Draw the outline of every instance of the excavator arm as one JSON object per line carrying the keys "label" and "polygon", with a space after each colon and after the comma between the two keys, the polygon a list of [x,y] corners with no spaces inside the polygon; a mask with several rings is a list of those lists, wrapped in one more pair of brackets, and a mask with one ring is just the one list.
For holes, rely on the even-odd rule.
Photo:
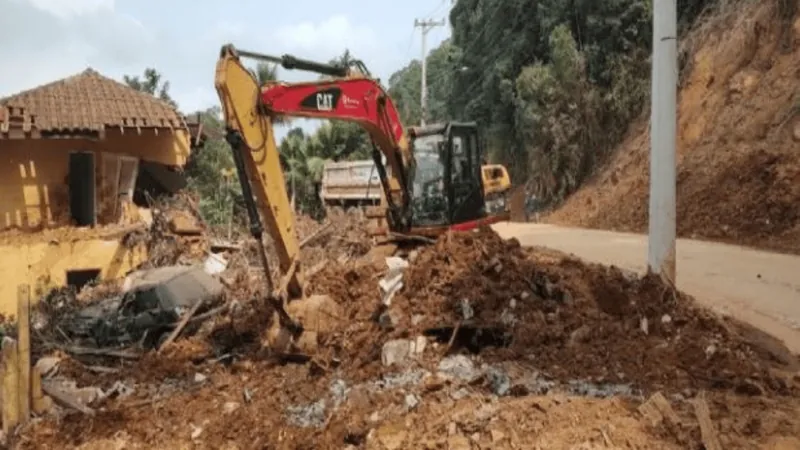
{"label": "excavator arm", "polygon": [[[299,245],[295,225],[294,213],[291,208],[271,119],[260,111],[259,95],[261,90],[255,78],[230,48],[224,46],[216,66],[215,85],[221,104],[227,140],[231,147],[234,161],[247,209],[251,235],[256,239],[260,258],[268,284],[268,297],[272,302],[282,324],[293,333],[299,333],[300,326],[291,320],[282,305],[286,299],[303,297],[302,273],[299,267]],[[273,285],[271,270],[262,241],[264,226],[273,240],[281,272],[284,276],[278,288]]]}

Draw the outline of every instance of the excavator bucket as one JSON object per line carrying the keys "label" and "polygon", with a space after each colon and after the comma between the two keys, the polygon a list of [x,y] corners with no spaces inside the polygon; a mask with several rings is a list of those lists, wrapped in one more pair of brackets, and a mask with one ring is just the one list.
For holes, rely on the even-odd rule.
{"label": "excavator bucket", "polygon": [[274,315],[271,328],[267,331],[267,344],[275,352],[282,355],[311,355],[317,351],[320,336],[341,330],[345,326],[342,307],[327,295],[312,295],[288,303],[285,308],[287,314],[295,321],[302,324],[303,330],[298,334],[292,332],[289,328],[282,326],[277,313]]}

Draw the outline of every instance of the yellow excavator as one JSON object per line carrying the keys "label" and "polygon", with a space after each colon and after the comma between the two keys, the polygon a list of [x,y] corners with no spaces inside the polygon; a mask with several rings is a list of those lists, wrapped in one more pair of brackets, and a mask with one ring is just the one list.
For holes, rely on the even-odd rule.
{"label": "yellow excavator", "polygon": [[484,164],[482,167],[482,179],[487,213],[494,215],[503,215],[506,221],[510,218],[509,202],[508,195],[512,186],[509,174],[505,166],[498,164]]}
{"label": "yellow excavator", "polygon": [[[300,59],[290,55],[274,56],[235,49],[231,44],[221,49],[216,68],[215,85],[222,106],[227,140],[231,147],[248,214],[251,235],[261,244],[265,225],[274,242],[282,276],[277,286],[272,282],[269,264],[263,245],[258,246],[276,319],[268,334],[269,345],[281,354],[309,354],[316,346],[317,335],[336,329],[335,318],[341,317],[337,303],[325,295],[306,296],[303,287],[303,272],[293,214],[273,130],[272,117],[289,116],[353,121],[362,125],[372,139],[372,153],[383,191],[380,207],[370,215],[375,221],[371,233],[380,239],[375,241],[392,249],[406,241],[424,241],[449,230],[468,230],[503,220],[503,216],[487,214],[484,198],[481,139],[475,122],[449,122],[405,129],[391,98],[360,61],[354,61],[345,67]],[[303,70],[325,75],[326,79],[297,83],[270,82],[262,87],[241,61],[245,58],[277,64],[286,69]]]}

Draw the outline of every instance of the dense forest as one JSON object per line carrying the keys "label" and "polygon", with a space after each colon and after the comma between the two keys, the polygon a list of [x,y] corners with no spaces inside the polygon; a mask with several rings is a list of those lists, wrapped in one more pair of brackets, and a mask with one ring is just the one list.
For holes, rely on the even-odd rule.
{"label": "dense forest", "polygon": [[[641,114],[649,98],[650,55],[652,46],[652,0],[459,0],[450,12],[452,36],[428,55],[429,120],[474,120],[479,123],[488,143],[487,152],[490,160],[507,164],[517,185],[526,182],[539,197],[549,203],[559,203],[586,180],[619,141],[632,120]],[[390,77],[390,89],[407,123],[418,122],[420,114],[419,98],[421,70],[419,61],[414,61]],[[678,0],[679,30],[683,32],[693,25],[703,13],[720,2],[704,0]]]}
{"label": "dense forest", "polygon": [[[508,165],[514,184],[528,184],[541,200],[554,205],[562,201],[586,180],[620,140],[632,120],[642,114],[649,98],[650,55],[652,46],[652,0],[458,0],[450,11],[451,37],[427,55],[428,121],[477,120],[486,139],[488,160]],[[322,214],[317,193],[325,160],[368,159],[370,148],[368,135],[357,125],[332,120],[308,136],[300,127],[294,127],[279,146],[292,195],[300,211],[314,215]],[[200,193],[208,221],[218,224],[230,216],[231,205],[240,194],[235,183],[227,185],[220,171],[233,165],[220,132],[188,169],[194,186]],[[420,119],[421,62],[416,59],[390,76],[387,87],[406,124],[417,124]],[[686,31],[715,6],[748,0],[678,0],[679,34]],[[169,101],[168,84],[161,81],[157,72],[147,69],[144,78],[125,77],[128,84]],[[221,129],[217,109],[201,113],[207,129]],[[276,68],[262,65],[253,69],[261,81],[276,79]],[[354,58],[347,50],[334,63],[346,64]],[[685,45],[680,60],[687,60]]]}

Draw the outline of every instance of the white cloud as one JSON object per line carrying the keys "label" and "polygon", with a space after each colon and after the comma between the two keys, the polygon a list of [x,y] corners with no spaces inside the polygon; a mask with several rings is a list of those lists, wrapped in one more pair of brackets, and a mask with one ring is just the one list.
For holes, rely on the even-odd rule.
{"label": "white cloud", "polygon": [[375,51],[378,40],[375,32],[370,27],[352,24],[347,16],[341,15],[335,15],[319,23],[303,22],[278,28],[274,33],[279,45],[298,51],[317,54],[327,54],[333,57],[339,55],[347,48],[365,51]]}
{"label": "white cloud", "polygon": [[91,66],[108,75],[108,68],[124,71],[140,72],[147,62],[147,46],[154,44],[156,36],[146,30],[142,24],[133,18],[115,12],[114,0],[0,0],[0,42],[6,43],[0,47],[0,60],[10,62],[0,74],[0,97],[77,73]]}
{"label": "white cloud", "polygon": [[[27,2],[36,8],[42,11],[48,12],[62,19],[67,19],[78,16],[104,11],[106,12],[114,10],[115,0],[28,0]],[[12,0],[19,2],[24,2],[24,0]]]}

